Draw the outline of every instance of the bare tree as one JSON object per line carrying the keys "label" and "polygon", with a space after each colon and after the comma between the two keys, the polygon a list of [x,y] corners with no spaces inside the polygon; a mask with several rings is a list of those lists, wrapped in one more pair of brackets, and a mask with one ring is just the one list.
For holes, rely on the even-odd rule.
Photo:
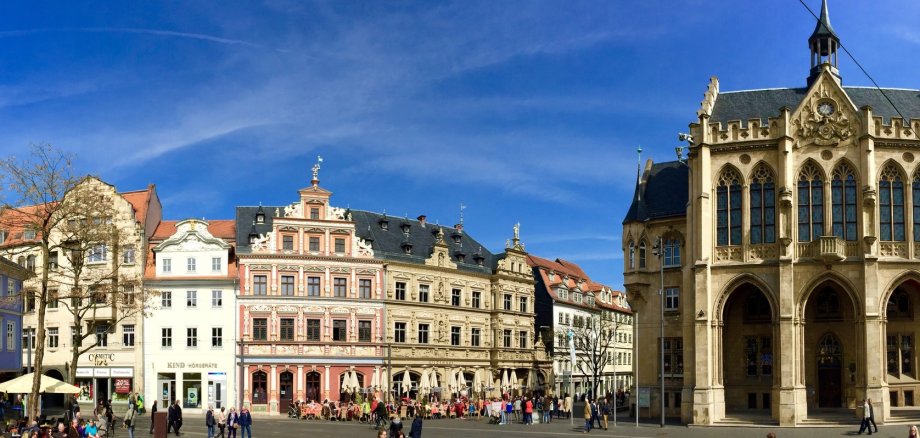
{"label": "bare tree", "polygon": [[24,305],[36,304],[34,308],[38,315],[37,340],[33,362],[36,371],[27,409],[30,417],[36,418],[38,411],[38,393],[45,349],[45,312],[53,282],[50,268],[51,260],[49,256],[59,244],[52,241],[52,233],[68,216],[70,205],[59,202],[79,182],[72,172],[71,157],[47,145],[32,145],[29,159],[21,160],[14,157],[0,160],[0,179],[5,196],[0,206],[0,229],[4,236],[3,247],[5,255],[32,269],[37,275],[22,292]]}
{"label": "bare tree", "polygon": [[[614,351],[617,341],[617,334],[623,325],[618,318],[612,317],[614,312],[599,308],[599,311],[586,317],[576,316],[571,327],[563,329],[557,329],[557,339],[564,338],[569,339],[574,343],[575,359],[572,369],[590,378],[591,395],[597,398],[597,390],[606,367],[613,364]],[[571,354],[570,345],[563,345],[562,348],[554,348],[554,355],[559,358],[568,358]]]}
{"label": "bare tree", "polygon": [[[0,213],[0,230],[9,234],[1,249],[3,254],[29,267],[37,275],[22,288],[26,312],[35,311],[37,316],[34,368],[36,373],[28,408],[29,417],[36,418],[39,413],[38,392],[46,346],[45,314],[50,302],[56,302],[70,314],[74,333],[71,344],[71,359],[67,368],[67,381],[74,383],[80,357],[91,349],[105,342],[109,333],[121,322],[144,313],[148,294],[140,286],[140,271],[122,268],[127,264],[142,266],[142,259],[134,260],[142,249],[141,234],[131,209],[113,187],[91,176],[74,178],[69,156],[47,145],[32,146],[30,160],[7,159],[0,162],[0,175],[11,199],[3,203]],[[91,343],[83,342],[91,335],[97,335]]]}

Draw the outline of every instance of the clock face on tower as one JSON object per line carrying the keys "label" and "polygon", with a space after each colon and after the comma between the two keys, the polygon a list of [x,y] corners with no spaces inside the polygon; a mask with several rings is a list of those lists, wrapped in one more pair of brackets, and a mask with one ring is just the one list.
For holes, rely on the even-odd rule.
{"label": "clock face on tower", "polygon": [[832,115],[835,111],[835,107],[833,103],[825,101],[818,104],[817,109],[818,113],[824,116],[828,116]]}

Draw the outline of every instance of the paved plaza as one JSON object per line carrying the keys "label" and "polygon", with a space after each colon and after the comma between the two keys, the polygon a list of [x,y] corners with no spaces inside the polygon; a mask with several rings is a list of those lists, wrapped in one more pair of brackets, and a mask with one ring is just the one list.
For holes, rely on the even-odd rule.
{"label": "paved plaza", "polygon": [[[640,423],[638,427],[633,423],[621,424],[606,431],[594,429],[589,435],[596,436],[629,438],[631,437],[763,437],[771,431],[781,438],[789,437],[812,438],[856,435],[858,424],[854,423],[852,427],[790,428],[748,427],[689,427],[681,425],[667,425],[662,429],[658,424]],[[568,420],[555,421],[549,424],[537,424],[529,426],[519,424],[501,425],[490,425],[486,421],[441,419],[443,420],[425,420],[423,428],[423,438],[433,438],[466,436],[475,437],[538,437],[583,436],[581,425],[583,421],[576,419],[573,426]],[[371,425],[354,422],[338,422],[307,420],[297,420],[281,417],[257,417],[253,419],[253,438],[289,437],[346,437],[351,438],[376,437],[375,431]],[[207,436],[203,418],[188,416],[181,433],[183,437],[194,438]],[[879,433],[872,435],[878,437],[903,437],[907,435],[907,426],[903,425],[879,426]],[[137,429],[137,438],[149,437],[149,414],[140,418]],[[122,430],[118,430],[118,438],[124,438],[128,435]],[[409,422],[404,426],[404,432],[408,434]]]}

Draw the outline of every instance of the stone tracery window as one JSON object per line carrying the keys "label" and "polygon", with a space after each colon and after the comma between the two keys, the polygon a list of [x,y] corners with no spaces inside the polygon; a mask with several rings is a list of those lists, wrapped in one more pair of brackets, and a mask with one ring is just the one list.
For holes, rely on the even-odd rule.
{"label": "stone tracery window", "polygon": [[636,251],[634,242],[630,241],[628,247],[628,259],[629,269],[631,270],[635,269],[635,251]]}
{"label": "stone tracery window", "polygon": [[775,191],[773,171],[766,165],[761,163],[753,172],[750,188],[750,233],[751,244],[770,243],[775,243]]}
{"label": "stone tracery window", "polygon": [[914,174],[912,184],[912,194],[913,216],[913,237],[914,241],[920,242],[920,169]]}
{"label": "stone tracery window", "polygon": [[720,174],[716,190],[717,202],[717,246],[741,245],[742,228],[741,209],[741,176],[733,167],[726,167]]}
{"label": "stone tracery window", "polygon": [[639,252],[638,257],[639,259],[638,264],[640,269],[644,269],[646,266],[646,257],[647,253],[646,248],[647,250],[646,242],[643,240],[639,245]]}
{"label": "stone tracery window", "polygon": [[886,315],[888,319],[904,318],[908,318],[912,315],[910,298],[906,290],[899,288],[895,290],[889,298],[886,309]]}
{"label": "stone tracery window", "polygon": [[880,228],[880,241],[905,241],[904,185],[900,170],[893,164],[888,164],[882,171],[879,180],[879,206]]}
{"label": "stone tracery window", "polygon": [[833,235],[848,241],[855,241],[857,233],[857,189],[856,176],[852,167],[848,163],[842,162],[834,170],[832,176],[832,211]]}
{"label": "stone tracery window", "polygon": [[798,223],[798,240],[804,242],[808,242],[824,234],[824,214],[823,210],[824,200],[824,189],[822,173],[819,167],[813,162],[807,162],[800,171],[798,179],[798,213],[797,217]]}

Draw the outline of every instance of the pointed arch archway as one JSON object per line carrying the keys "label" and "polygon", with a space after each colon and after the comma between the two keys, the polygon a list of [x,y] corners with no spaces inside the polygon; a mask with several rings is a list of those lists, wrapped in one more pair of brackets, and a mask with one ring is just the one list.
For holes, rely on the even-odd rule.
{"label": "pointed arch archway", "polygon": [[716,340],[718,344],[714,350],[718,357],[716,361],[716,380],[723,388],[724,405],[727,412],[736,411],[763,410],[771,413],[775,404],[773,394],[777,379],[774,364],[778,362],[775,357],[779,353],[774,347],[776,343],[778,304],[771,288],[759,277],[749,274],[741,274],[731,281],[722,292],[713,309],[716,320],[717,333]]}
{"label": "pointed arch archway", "polygon": [[812,412],[816,409],[846,407],[850,401],[855,401],[855,393],[860,381],[857,376],[864,375],[864,329],[863,314],[852,283],[837,273],[829,272],[814,279],[801,291],[797,314],[804,323],[800,331],[802,354],[800,366],[803,371],[801,377],[806,389],[808,411]]}
{"label": "pointed arch archway", "polygon": [[889,402],[891,407],[919,406],[920,386],[916,383],[920,374],[916,361],[917,335],[916,326],[920,316],[920,272],[910,270],[897,277],[886,288],[879,303],[879,312],[882,316],[882,337],[884,341],[882,348],[884,379],[888,387]]}

